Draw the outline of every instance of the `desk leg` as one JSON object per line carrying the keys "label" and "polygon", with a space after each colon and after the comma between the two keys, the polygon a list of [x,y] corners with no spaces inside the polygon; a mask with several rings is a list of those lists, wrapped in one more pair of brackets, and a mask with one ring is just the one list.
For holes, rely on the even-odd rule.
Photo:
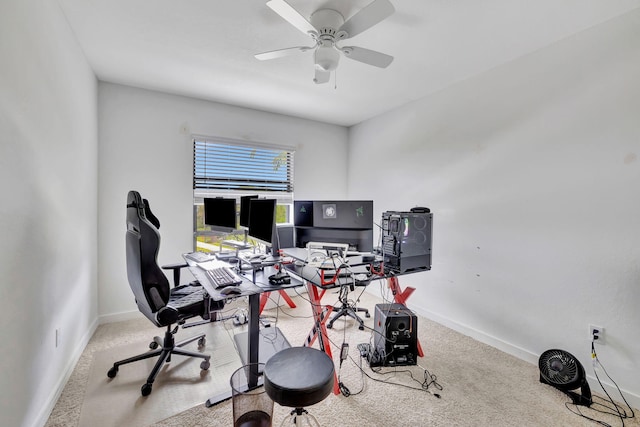
{"label": "desk leg", "polygon": [[[403,291],[399,284],[398,278],[394,276],[387,279],[387,283],[392,292],[394,296],[394,302],[404,305],[406,305],[406,301],[409,297],[416,289],[412,287],[408,287]],[[424,353],[421,345],[418,339],[417,344],[418,357],[424,357]]]}
{"label": "desk leg", "polygon": [[[260,298],[260,294],[253,294],[249,296],[249,317],[247,339],[247,360],[242,360],[242,364],[257,364],[259,361],[259,343],[260,339],[259,318]],[[231,389],[218,395],[210,397],[204,404],[207,408],[215,405],[232,397]],[[259,376],[257,370],[257,365],[255,365],[255,369],[251,369],[248,380],[248,387],[251,388],[257,386],[259,381]]]}
{"label": "desk leg", "polygon": [[288,295],[286,291],[282,289],[283,290],[279,290],[279,292],[282,297],[289,306],[291,308],[296,308],[296,305],[289,295]]}
{"label": "desk leg", "polygon": [[[306,282],[307,291],[310,298],[311,305],[314,321],[314,325],[307,338],[303,346],[311,347],[317,337],[320,350],[323,351],[333,360],[331,349],[331,344],[328,338],[328,333],[325,324],[333,309],[333,306],[322,306],[320,301],[321,297],[317,287],[308,282]],[[333,390],[336,395],[340,394],[339,386],[336,372],[334,371],[334,385]]]}
{"label": "desk leg", "polygon": [[259,313],[263,313],[262,312],[269,298],[270,294],[270,292],[263,292],[260,297]]}
{"label": "desk leg", "polygon": [[249,310],[248,343],[248,359],[245,363],[259,363],[259,336],[260,332],[259,325],[259,314],[260,300],[259,294],[249,295]]}
{"label": "desk leg", "polygon": [[[259,313],[261,314],[269,298],[271,292],[265,292],[261,294],[260,300]],[[296,308],[296,304],[294,302],[290,297],[285,290],[280,290],[278,291],[285,301],[286,301],[290,308]]]}

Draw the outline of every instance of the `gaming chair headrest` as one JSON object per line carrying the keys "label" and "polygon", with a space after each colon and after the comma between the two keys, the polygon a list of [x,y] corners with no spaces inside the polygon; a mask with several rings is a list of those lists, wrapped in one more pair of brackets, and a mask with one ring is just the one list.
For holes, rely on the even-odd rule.
{"label": "gaming chair headrest", "polygon": [[155,226],[156,230],[160,228],[160,223],[157,217],[152,212],[148,200],[142,198],[139,192],[132,190],[128,192],[127,207],[132,209],[128,211],[127,221],[131,223],[139,225],[139,219],[145,219]]}
{"label": "gaming chair headrest", "polygon": [[133,191],[129,191],[127,198],[127,223],[130,224],[137,229],[139,229],[139,218],[145,218],[144,209],[144,205],[141,196],[137,191]]}

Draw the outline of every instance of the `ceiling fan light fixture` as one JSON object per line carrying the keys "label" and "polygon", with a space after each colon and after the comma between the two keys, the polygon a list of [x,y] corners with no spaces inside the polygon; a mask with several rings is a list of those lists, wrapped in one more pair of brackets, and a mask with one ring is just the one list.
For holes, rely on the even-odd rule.
{"label": "ceiling fan light fixture", "polygon": [[369,29],[394,13],[395,9],[389,0],[371,0],[369,4],[355,13],[346,20],[338,10],[325,8],[314,11],[308,18],[297,10],[286,0],[268,0],[267,6],[303,33],[311,37],[314,42],[314,47],[300,46],[287,48],[256,54],[255,57],[260,60],[272,59],[300,52],[304,52],[314,49],[314,82],[318,84],[328,82],[333,71],[338,67],[340,56],[343,55],[352,60],[381,68],[385,68],[393,61],[393,57],[376,51],[355,46],[341,47],[336,44],[351,38]]}
{"label": "ceiling fan light fixture", "polygon": [[340,55],[338,51],[332,47],[328,46],[321,46],[316,49],[315,54],[315,63],[316,67],[324,71],[332,71],[336,69],[339,63]]}

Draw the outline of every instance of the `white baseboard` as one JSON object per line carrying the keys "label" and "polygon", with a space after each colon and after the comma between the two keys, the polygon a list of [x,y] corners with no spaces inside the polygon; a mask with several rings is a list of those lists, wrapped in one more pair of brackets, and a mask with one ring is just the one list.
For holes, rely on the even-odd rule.
{"label": "white baseboard", "polygon": [[122,312],[111,314],[106,315],[102,315],[98,317],[98,323],[99,325],[118,322],[136,319],[143,318],[143,315],[137,310],[131,310],[133,311]]}

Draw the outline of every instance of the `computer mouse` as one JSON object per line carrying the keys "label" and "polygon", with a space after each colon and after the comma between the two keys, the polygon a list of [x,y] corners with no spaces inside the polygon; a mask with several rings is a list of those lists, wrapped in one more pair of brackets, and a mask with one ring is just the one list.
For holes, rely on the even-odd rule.
{"label": "computer mouse", "polygon": [[240,294],[242,291],[240,287],[238,286],[227,286],[220,290],[220,293],[223,295]]}

